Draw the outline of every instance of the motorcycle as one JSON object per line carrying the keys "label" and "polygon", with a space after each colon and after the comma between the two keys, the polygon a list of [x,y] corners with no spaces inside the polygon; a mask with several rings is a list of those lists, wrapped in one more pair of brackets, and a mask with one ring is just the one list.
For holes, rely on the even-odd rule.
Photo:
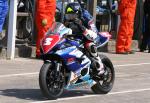
{"label": "motorcycle", "polygon": [[56,23],[53,30],[49,30],[46,34],[46,35],[41,42],[41,46],[42,58],[44,62],[43,66],[41,68],[39,75],[39,83],[41,91],[46,98],[51,99],[56,99],[61,96],[64,90],[81,89],[87,88],[91,88],[94,93],[99,94],[105,94],[111,91],[112,88],[114,83],[115,77],[115,73],[113,65],[111,61],[107,56],[100,54],[100,57],[104,66],[105,72],[102,76],[98,76],[97,73],[95,64],[96,64],[90,55],[88,51],[84,49],[84,37],[77,35],[73,35],[71,29],[66,27],[61,23]]}
{"label": "motorcycle", "polygon": [[18,0],[17,7],[17,12],[24,13],[25,16],[18,16],[17,23],[17,33],[16,38],[19,39],[26,40],[30,42],[32,41],[33,27],[33,22],[34,14],[33,14],[34,12],[33,7],[34,9],[33,5],[32,0]]}

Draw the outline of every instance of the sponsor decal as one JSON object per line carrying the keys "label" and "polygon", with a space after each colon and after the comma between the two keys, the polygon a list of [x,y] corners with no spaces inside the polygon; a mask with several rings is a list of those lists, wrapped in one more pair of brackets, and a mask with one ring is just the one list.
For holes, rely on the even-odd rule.
{"label": "sponsor decal", "polygon": [[44,44],[42,45],[50,45],[52,40],[54,39],[51,38],[46,38]]}
{"label": "sponsor decal", "polygon": [[75,58],[68,58],[67,61],[67,65],[69,65],[75,62]]}
{"label": "sponsor decal", "polygon": [[59,41],[60,39],[59,35],[53,35],[51,36],[46,36],[42,41],[42,47],[44,54],[48,53]]}
{"label": "sponsor decal", "polygon": [[67,10],[67,13],[69,13],[73,12],[73,9],[69,7]]}
{"label": "sponsor decal", "polygon": [[72,84],[80,78],[81,78],[81,74],[80,76],[76,77],[72,80],[71,79],[70,84]]}
{"label": "sponsor decal", "polygon": [[76,89],[83,88],[81,89],[89,88],[89,82],[82,82],[82,83],[75,85],[71,85],[70,88],[72,89]]}

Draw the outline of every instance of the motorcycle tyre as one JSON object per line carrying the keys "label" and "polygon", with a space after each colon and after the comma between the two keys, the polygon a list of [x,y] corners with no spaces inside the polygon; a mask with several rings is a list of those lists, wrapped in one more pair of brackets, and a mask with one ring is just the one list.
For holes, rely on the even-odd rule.
{"label": "motorcycle tyre", "polygon": [[47,85],[46,78],[48,70],[52,68],[50,67],[53,67],[51,63],[49,62],[46,63],[45,62],[41,68],[39,76],[39,85],[42,93],[47,99],[51,100],[55,100],[56,99],[63,93],[64,90],[63,87],[57,95],[53,95],[53,94],[49,92]]}
{"label": "motorcycle tyre", "polygon": [[103,88],[103,86],[98,82],[94,85],[91,87],[92,91],[97,94],[106,94],[111,91],[112,88],[115,80],[115,73],[114,68],[112,63],[108,57],[104,55],[99,55],[104,65],[108,66],[111,70],[112,74],[111,84],[112,82],[111,86],[109,83],[109,86],[107,88]]}

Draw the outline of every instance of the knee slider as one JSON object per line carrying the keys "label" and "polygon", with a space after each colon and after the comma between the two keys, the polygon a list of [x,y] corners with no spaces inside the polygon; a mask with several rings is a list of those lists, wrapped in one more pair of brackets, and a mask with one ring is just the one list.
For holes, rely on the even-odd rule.
{"label": "knee slider", "polygon": [[95,45],[92,45],[90,49],[92,53],[97,53],[97,47],[96,49]]}
{"label": "knee slider", "polygon": [[97,57],[97,49],[94,43],[91,43],[90,48],[89,46],[89,51],[91,54],[91,55],[95,57],[96,55]]}

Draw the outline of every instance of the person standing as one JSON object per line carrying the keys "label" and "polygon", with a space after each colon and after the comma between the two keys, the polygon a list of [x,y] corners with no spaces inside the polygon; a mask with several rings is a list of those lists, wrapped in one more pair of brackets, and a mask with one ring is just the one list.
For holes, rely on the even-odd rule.
{"label": "person standing", "polygon": [[36,25],[38,33],[36,43],[36,57],[40,57],[40,42],[44,36],[45,34],[52,25],[53,22],[55,17],[56,5],[56,0],[37,0],[36,3]]}
{"label": "person standing", "polygon": [[136,11],[134,21],[134,28],[133,39],[138,40],[139,44],[141,40],[141,36],[143,32],[143,25],[144,11],[144,4],[143,0],[137,0]]}
{"label": "person standing", "polygon": [[131,47],[133,32],[134,21],[136,6],[136,0],[118,0],[118,7],[120,15],[121,21],[118,33],[116,44],[116,53],[119,54],[129,54],[133,53],[130,48]]}
{"label": "person standing", "polygon": [[8,0],[0,0],[0,34],[2,31],[3,27],[6,16],[8,12]]}
{"label": "person standing", "polygon": [[140,48],[140,51],[143,52],[147,49],[147,45],[148,47],[148,51],[150,54],[150,0],[145,0],[144,5],[144,29],[142,41]]}

